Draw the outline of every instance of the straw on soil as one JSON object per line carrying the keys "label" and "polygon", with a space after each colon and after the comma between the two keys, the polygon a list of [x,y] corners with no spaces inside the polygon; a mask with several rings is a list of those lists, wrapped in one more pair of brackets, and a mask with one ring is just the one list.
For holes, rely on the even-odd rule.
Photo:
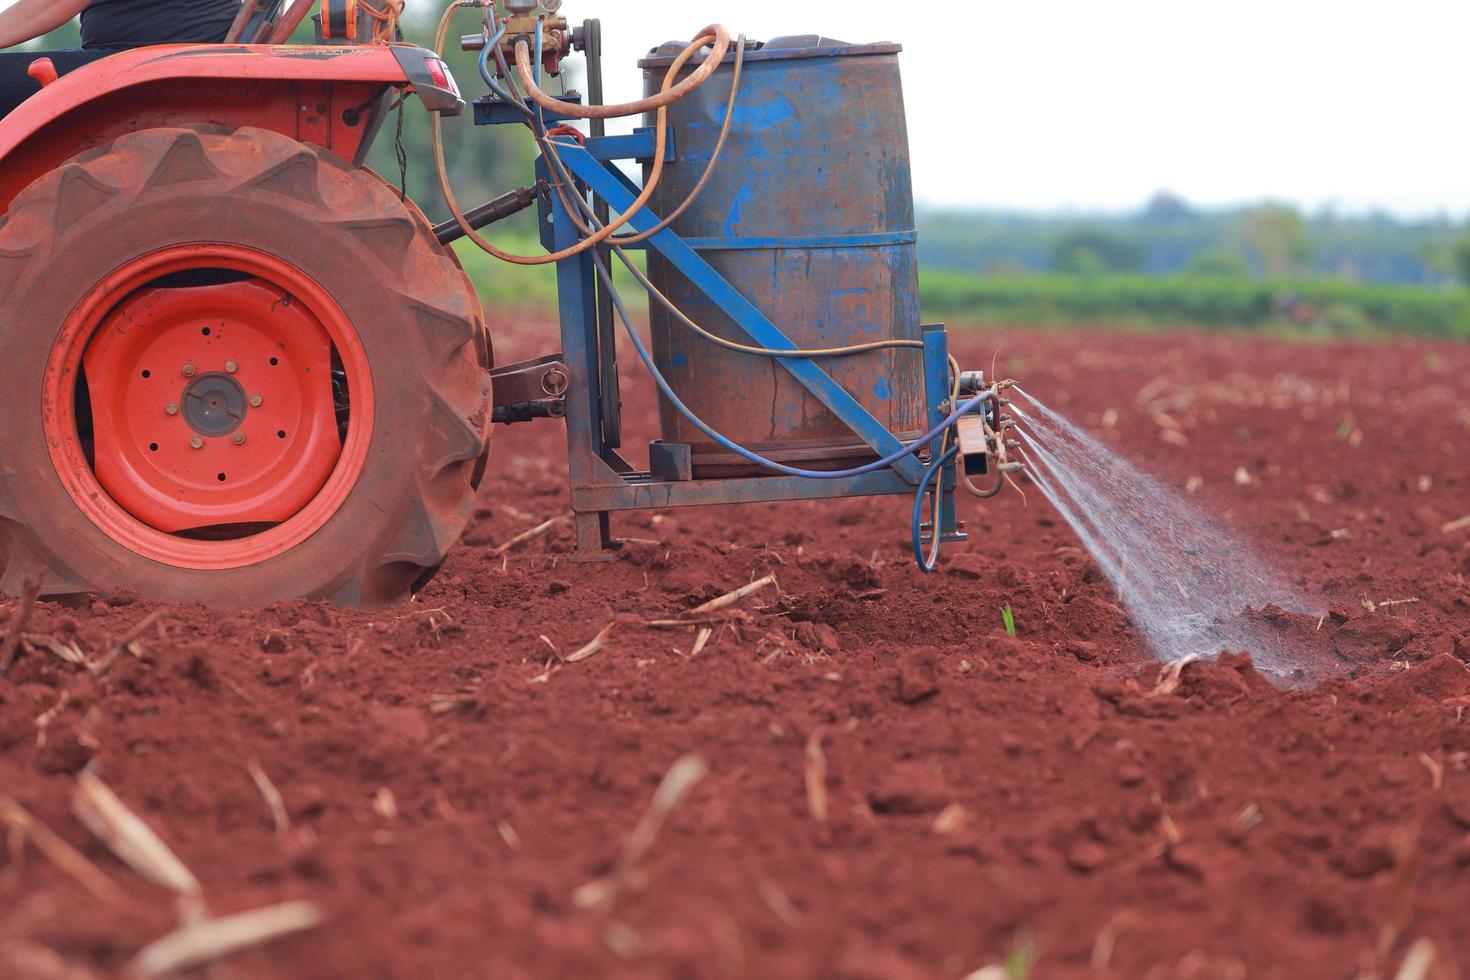
{"label": "straw on soil", "polygon": [[282,795],[257,762],[252,760],[247,767],[250,775],[270,814],[277,838],[285,839],[290,831],[290,820]]}
{"label": "straw on soil", "polygon": [[600,651],[607,640],[619,625],[619,621],[615,620],[609,624],[602,630],[587,644],[564,659],[566,663],[578,663],[590,658]]}
{"label": "straw on soil", "polygon": [[0,797],[0,822],[17,832],[36,847],[37,851],[99,899],[109,903],[117,901],[122,896],[119,887],[91,861],[22,807],[18,802],[8,797]]}
{"label": "straw on soil", "polygon": [[823,731],[820,727],[813,730],[806,742],[804,756],[804,777],[808,810],[814,819],[821,823],[826,823],[829,813],[829,803],[826,785],[827,769],[827,762],[822,743]]}
{"label": "straw on soil", "polygon": [[489,552],[490,556],[499,557],[505,555],[519,546],[545,534],[554,527],[570,519],[571,515],[562,515],[546,521],[518,535]]}
{"label": "straw on soil", "polygon": [[622,847],[609,874],[577,889],[573,898],[578,907],[608,910],[615,903],[639,865],[652,848],[669,817],[693,788],[708,772],[708,765],[702,757],[689,754],[676,761],[667,772],[656,791],[649,806]]}
{"label": "straw on soil", "polygon": [[78,776],[72,803],[73,812],[118,858],[147,880],[187,897],[197,898],[201,889],[197,878],[154,832],[98,777],[89,770],[83,770]]}
{"label": "straw on soil", "polygon": [[725,609],[762,590],[767,587],[776,583],[776,576],[772,574],[710,601],[690,611],[689,616],[698,616],[705,615]]}
{"label": "straw on soil", "polygon": [[1189,665],[1199,661],[1199,657],[1189,656],[1167,663],[1161,668],[1155,688],[1150,692],[1150,696],[1158,697],[1171,695],[1178,691],[1182,682],[1182,672]]}
{"label": "straw on soil", "polygon": [[193,922],[150,944],[138,953],[128,967],[130,975],[141,978],[163,977],[201,966],[233,953],[313,928],[321,924],[323,917],[315,905],[302,901],[293,901],[234,915]]}
{"label": "straw on soil", "polygon": [[163,610],[156,610],[145,617],[128,630],[102,659],[94,664],[88,664],[89,669],[99,675],[107,671],[117,659],[125,653],[138,657],[142,656],[142,648],[138,641],[152,627],[159,622],[163,614]]}
{"label": "straw on soil", "polygon": [[1426,980],[1436,961],[1437,951],[1434,943],[1426,938],[1421,938],[1412,945],[1406,954],[1393,980]]}
{"label": "straw on soil", "polygon": [[19,652],[24,630],[35,608],[41,586],[38,580],[26,583],[16,612],[11,621],[3,643],[0,643],[0,675],[7,673]]}

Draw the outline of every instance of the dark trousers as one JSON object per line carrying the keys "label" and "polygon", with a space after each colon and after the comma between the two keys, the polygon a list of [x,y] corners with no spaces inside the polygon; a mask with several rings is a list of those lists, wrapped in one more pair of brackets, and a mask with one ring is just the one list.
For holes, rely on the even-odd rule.
{"label": "dark trousers", "polygon": [[113,53],[110,49],[90,50],[40,51],[12,51],[0,52],[0,117],[6,116],[32,95],[40,90],[39,84],[28,76],[27,69],[37,58],[46,57],[51,59],[59,75],[63,75],[80,67]]}

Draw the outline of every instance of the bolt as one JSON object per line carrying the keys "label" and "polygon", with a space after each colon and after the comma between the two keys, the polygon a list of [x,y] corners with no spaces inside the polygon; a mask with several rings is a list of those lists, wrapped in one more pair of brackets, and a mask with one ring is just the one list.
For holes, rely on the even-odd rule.
{"label": "bolt", "polygon": [[166,414],[170,416],[174,416],[178,414],[179,410],[177,403],[170,402],[165,407]]}
{"label": "bolt", "polygon": [[246,440],[246,435],[242,432],[236,432],[233,437],[234,444],[238,446],[243,445]]}
{"label": "bolt", "polygon": [[197,450],[201,450],[204,445],[203,439],[197,436],[191,438],[190,443],[191,448]]}
{"label": "bolt", "polygon": [[259,408],[263,403],[262,395],[256,394],[251,396],[249,404],[254,408]]}
{"label": "bolt", "polygon": [[188,377],[192,377],[196,374],[197,368],[191,363],[185,363],[182,369],[183,376]]}
{"label": "bolt", "polygon": [[238,368],[237,362],[230,360],[225,363],[225,371],[232,374],[237,372]]}

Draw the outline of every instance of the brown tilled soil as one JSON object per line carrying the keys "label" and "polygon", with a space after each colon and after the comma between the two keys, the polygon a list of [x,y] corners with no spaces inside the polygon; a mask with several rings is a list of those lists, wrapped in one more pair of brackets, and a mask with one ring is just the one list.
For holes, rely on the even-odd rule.
{"label": "brown tilled soil", "polygon": [[[615,522],[630,544],[610,564],[572,565],[567,524],[502,556],[495,546],[566,510],[560,433],[553,423],[503,431],[469,540],[416,604],[382,612],[341,612],[304,602],[241,615],[165,607],[138,646],[99,678],[32,643],[0,686],[0,788],[99,866],[126,898],[105,904],[12,831],[0,853],[0,977],[109,976],[177,921],[172,899],[122,866],[69,811],[77,771],[89,764],[193,869],[215,914],[298,898],[318,903],[327,919],[317,931],[233,957],[211,977],[712,977],[955,978],[1007,959],[1036,978],[1393,977],[1407,957],[1432,957],[1431,978],[1470,968],[1470,526],[1470,364],[1470,346],[1415,343],[1287,343],[1235,336],[966,330],[955,341],[967,366],[987,367],[998,344],[1004,371],[1239,529],[1318,602],[1314,616],[1275,618],[1296,639],[1304,671],[1334,675],[1314,688],[1273,688],[1242,655],[1187,668],[1172,691],[1096,569],[1037,491],[965,507],[974,540],[949,551],[940,574],[919,575],[908,556],[906,501],[874,500],[630,515]],[[43,604],[27,629],[97,657],[155,609],[123,597],[75,610]],[[617,862],[666,772],[692,754],[708,764],[638,860]],[[772,572],[779,581],[726,613],[696,657],[697,630],[646,627]],[[502,361],[552,348],[551,331],[520,327],[500,339]],[[249,769],[254,764],[281,792],[289,822],[278,829]],[[640,384],[626,408],[646,433],[654,407]],[[613,621],[621,624],[589,658],[563,663]],[[583,886],[612,874],[617,885],[590,908]],[[1012,607],[1020,635],[1005,635],[1000,609]]]}

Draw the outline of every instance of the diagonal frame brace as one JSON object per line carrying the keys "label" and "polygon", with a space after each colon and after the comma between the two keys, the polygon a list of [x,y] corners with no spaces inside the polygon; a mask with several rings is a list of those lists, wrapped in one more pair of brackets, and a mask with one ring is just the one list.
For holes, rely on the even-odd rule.
{"label": "diagonal frame brace", "polygon": [[[678,271],[716,303],[748,337],[751,343],[775,350],[799,349],[790,339],[676,233],[667,228],[648,240],[648,246],[660,252]],[[811,358],[783,358],[778,363],[882,458],[902,450],[905,445]],[[637,199],[612,172],[584,148],[558,143],[558,152],[568,169],[616,212],[626,212]],[[917,485],[922,475],[922,465],[912,456],[904,457],[892,466],[910,485]],[[644,207],[628,223],[640,233],[656,226],[661,219]]]}

